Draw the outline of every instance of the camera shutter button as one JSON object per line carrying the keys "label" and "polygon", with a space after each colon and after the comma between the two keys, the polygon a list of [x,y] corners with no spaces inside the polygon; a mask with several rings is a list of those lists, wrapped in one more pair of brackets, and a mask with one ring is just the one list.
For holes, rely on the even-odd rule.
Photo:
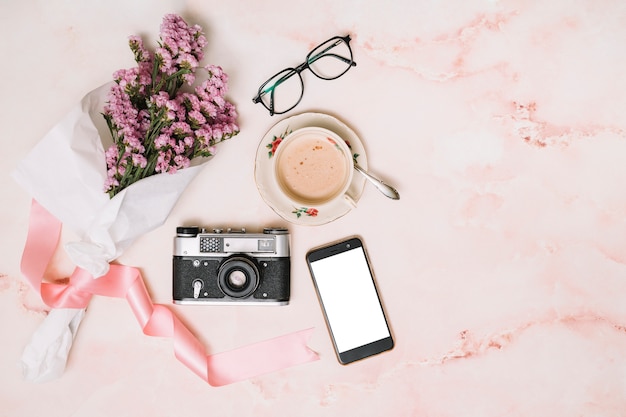
{"label": "camera shutter button", "polygon": [[191,226],[187,227],[177,227],[176,230],[178,236],[181,237],[195,237],[199,232],[200,234],[200,228],[196,226]]}
{"label": "camera shutter button", "polygon": [[268,227],[264,228],[263,233],[267,234],[280,235],[289,234],[288,229],[281,227]]}

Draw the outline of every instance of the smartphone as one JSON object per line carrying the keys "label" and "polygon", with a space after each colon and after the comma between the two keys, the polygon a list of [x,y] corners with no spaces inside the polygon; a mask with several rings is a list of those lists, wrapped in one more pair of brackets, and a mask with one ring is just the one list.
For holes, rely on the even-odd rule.
{"label": "smartphone", "polygon": [[376,286],[371,267],[362,241],[357,237],[351,237],[340,242],[313,249],[307,253],[306,259],[339,362],[344,365],[392,349],[394,342]]}

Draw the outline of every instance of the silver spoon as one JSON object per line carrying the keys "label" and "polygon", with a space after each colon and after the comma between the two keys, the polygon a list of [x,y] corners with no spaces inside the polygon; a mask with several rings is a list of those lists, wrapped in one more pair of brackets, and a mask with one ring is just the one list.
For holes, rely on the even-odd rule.
{"label": "silver spoon", "polygon": [[386,196],[394,200],[399,200],[400,196],[397,190],[393,187],[376,178],[370,174],[361,167],[354,160],[354,168],[360,173]]}

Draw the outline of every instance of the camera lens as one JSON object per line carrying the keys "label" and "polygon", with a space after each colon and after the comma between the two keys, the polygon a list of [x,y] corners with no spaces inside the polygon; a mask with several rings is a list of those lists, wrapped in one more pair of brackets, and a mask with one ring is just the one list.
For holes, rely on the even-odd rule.
{"label": "camera lens", "polygon": [[229,275],[227,279],[228,286],[232,288],[239,289],[243,288],[246,284],[248,280],[244,272],[240,270],[233,270]]}
{"label": "camera lens", "polygon": [[236,298],[241,298],[249,296],[257,289],[259,281],[259,276],[258,271],[254,263],[250,260],[246,258],[237,256],[230,258],[223,262],[218,271],[218,283],[222,291],[228,296]]}

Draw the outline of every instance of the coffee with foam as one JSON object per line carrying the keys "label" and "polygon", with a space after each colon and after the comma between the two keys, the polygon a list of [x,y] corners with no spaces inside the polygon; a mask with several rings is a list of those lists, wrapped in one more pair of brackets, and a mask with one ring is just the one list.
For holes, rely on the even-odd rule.
{"label": "coffee with foam", "polygon": [[351,178],[352,171],[351,156],[346,154],[345,144],[340,143],[341,139],[333,136],[330,132],[320,129],[303,129],[293,133],[289,136],[277,147],[276,176],[279,185],[284,193],[293,200],[302,204],[323,204],[332,200],[345,192]]}

